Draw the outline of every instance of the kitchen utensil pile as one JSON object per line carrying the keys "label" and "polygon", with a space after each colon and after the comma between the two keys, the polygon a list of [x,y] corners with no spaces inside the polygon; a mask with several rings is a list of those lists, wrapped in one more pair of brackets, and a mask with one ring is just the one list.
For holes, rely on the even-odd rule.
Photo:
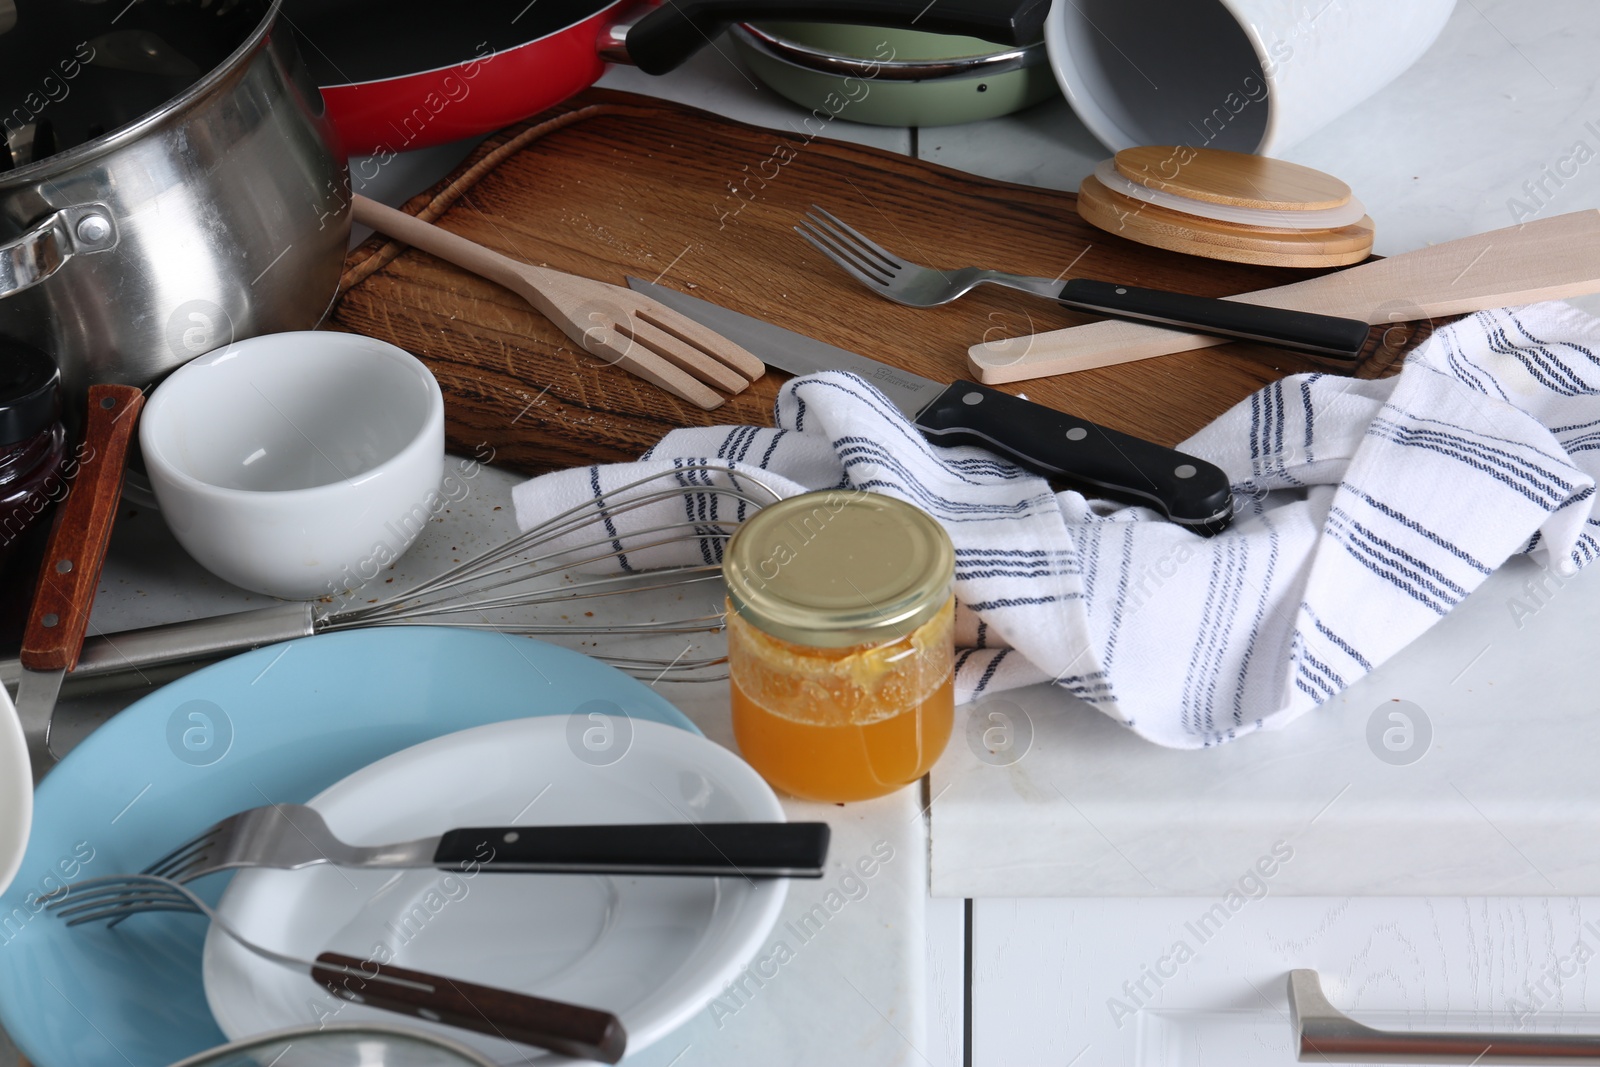
{"label": "kitchen utensil pile", "polygon": [[[1082,183],[1081,218],[1137,243],[1237,263],[1348,270],[1216,300],[1063,273],[1051,278],[913,263],[816,205],[794,228],[809,246],[880,298],[913,308],[940,308],[989,283],[1110,320],[971,346],[972,382],[924,376],[773,325],[671,287],[658,278],[620,285],[535,264],[494,216],[453,183],[418,217],[363,197],[342,153],[393,154],[495,130],[568,98],[616,61],[666,73],[755,8],[739,2],[492,4],[444,20],[424,1],[170,4],[112,28],[97,13],[0,2],[0,48],[30,55],[5,80],[25,87],[0,149],[0,196],[20,232],[0,247],[0,331],[31,342],[59,364],[83,458],[50,533],[20,655],[1,664],[39,790],[27,856],[0,811],[0,1011],[42,1067],[103,1061],[102,1042],[130,1061],[170,1062],[208,1045],[322,1019],[302,976],[359,1021],[376,1008],[452,1034],[499,1063],[526,1060],[526,1046],[612,1063],[681,1027],[740,975],[774,930],[790,879],[828,875],[829,824],[792,822],[759,774],[639,681],[722,681],[727,657],[691,642],[670,658],[652,638],[695,638],[724,629],[723,547],[750,514],[803,490],[854,488],[901,498],[940,521],[954,546],[959,696],[1049,681],[1160,745],[1207,747],[1304,715],[1401,649],[1518,552],[1568,573],[1598,557],[1590,434],[1600,322],[1549,307],[1487,310],[1600,289],[1600,211],[1579,211],[1366,264],[1375,224],[1345,182],[1290,163],[1178,144],[1126,147]],[[419,493],[434,501],[451,402],[413,335],[392,390],[318,352],[314,380],[268,358],[280,395],[244,374],[248,345],[309,346],[335,292],[351,221],[510,289],[585,354],[660,388],[646,402],[669,432],[639,463],[558,470],[513,490],[519,533],[393,591],[318,585]],[[739,44],[794,95],[882,75],[883,106],[912,100],[895,86],[938,80],[975,110],[994,114],[1040,97],[1047,54],[1091,126],[1122,136],[1098,106],[1113,93],[1067,64],[1080,28],[1066,3],[760,4],[762,19],[882,21],[983,37],[970,59],[833,56],[779,26],[737,26]],[[1274,381],[1177,451],[991,386],[1245,340],[1352,364],[1372,347],[1371,326],[1467,313],[1384,382],[1311,375]],[[261,594],[320,598],[87,637],[143,391],[155,384],[143,452],[164,519],[211,573]],[[1260,105],[1227,133],[1244,150],[1310,131],[1319,90],[1348,108],[1383,79],[1331,63],[1365,35],[1332,31],[1292,78],[1262,69]],[[57,766],[51,727],[63,687],[220,659],[132,705]],[[769,366],[798,376],[779,393],[775,426],[681,427],[762,380]],[[1431,0],[1408,16],[1363,17],[1393,59],[1413,58],[1449,8]],[[39,1026],[43,985],[74,1004],[116,1005],[103,1033]],[[495,250],[465,237],[459,200],[493,224]],[[1125,117],[1166,131],[1160,106],[1132,95]],[[215,904],[189,886],[221,871],[234,877]],[[475,160],[486,171],[527,145],[515,137]],[[414,459],[399,501],[378,471]],[[241,510],[200,530],[224,491]],[[253,505],[307,493],[293,515]],[[403,553],[443,508],[428,511],[391,555]],[[320,523],[348,537],[290,542]],[[106,93],[131,77],[151,100]],[[932,674],[950,711],[944,659]],[[1252,22],[1224,11],[1228,37]]]}

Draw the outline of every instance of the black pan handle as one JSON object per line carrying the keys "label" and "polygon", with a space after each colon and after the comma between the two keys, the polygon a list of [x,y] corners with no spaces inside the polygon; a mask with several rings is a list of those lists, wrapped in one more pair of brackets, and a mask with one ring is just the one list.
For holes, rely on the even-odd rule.
{"label": "black pan handle", "polygon": [[1221,336],[1260,341],[1333,359],[1356,360],[1368,340],[1369,326],[1363,320],[1330,316],[1235,301],[1205,298],[1088,279],[1074,279],[1066,283],[1057,300],[1066,307],[1167,326],[1182,327]]}
{"label": "black pan handle", "polygon": [[734,23],[747,21],[780,20],[881,26],[971,36],[1017,47],[1039,41],[1051,0],[940,0],[932,4],[925,0],[709,0],[671,0],[629,28],[625,46],[634,64],[649,74],[664,74],[676,68]]}

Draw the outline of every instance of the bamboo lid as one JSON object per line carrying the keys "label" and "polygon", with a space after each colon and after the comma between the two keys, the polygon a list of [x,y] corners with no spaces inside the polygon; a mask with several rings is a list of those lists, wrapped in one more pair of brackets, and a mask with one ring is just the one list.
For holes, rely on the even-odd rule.
{"label": "bamboo lid", "polygon": [[1233,152],[1184,146],[1145,146],[1123,150],[1080,184],[1078,214],[1095,226],[1142,244],[1219,260],[1275,266],[1317,268],[1356,264],[1371,254],[1375,226],[1345,182],[1314,169],[1279,160]]}
{"label": "bamboo lid", "polygon": [[1371,252],[1375,228],[1370,216],[1342,228],[1319,230],[1295,230],[1245,226],[1176,212],[1112,192],[1091,175],[1080,186],[1077,204],[1080,217],[1099,228],[1145,245],[1226,261],[1276,266],[1313,268],[1347,265],[1363,261]]}
{"label": "bamboo lid", "polygon": [[1195,149],[1184,146],[1143,146],[1122,150],[1114,156],[1116,170],[1131,181],[1175,195],[1211,203],[1275,211],[1318,210],[1340,207],[1352,199],[1351,188],[1338,178],[1315,169],[1277,159],[1217,149]]}

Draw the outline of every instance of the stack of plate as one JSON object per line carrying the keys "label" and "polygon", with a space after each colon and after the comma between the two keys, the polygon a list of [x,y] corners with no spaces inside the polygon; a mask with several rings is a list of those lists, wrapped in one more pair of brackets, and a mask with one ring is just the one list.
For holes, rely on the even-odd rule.
{"label": "stack of plate", "polygon": [[[346,842],[371,844],[427,836],[456,826],[783,820],[778,799],[747,764],[709,740],[651,689],[579,653],[487,632],[413,627],[325,635],[258,650],[192,674],[135,704],[94,733],[54,769],[38,790],[33,837],[16,880],[0,902],[0,1022],[36,1067],[116,1062],[161,1067],[233,1039],[305,1023],[422,1024],[327,996],[305,974],[262,961],[190,915],[143,913],[116,927],[69,927],[39,910],[36,897],[66,881],[138,870],[223,816],[271,802],[310,802]],[[248,870],[234,875],[218,906],[231,923],[270,948],[307,958],[332,949],[367,959],[381,942],[395,964],[613,1011],[623,1020],[634,1053],[684,1023],[736,976],[767,937],[787,891],[783,880],[341,870],[323,865],[298,871]],[[462,1030],[437,1029],[498,1063],[526,1063],[531,1050]],[[214,900],[228,876],[216,874],[193,885]]]}

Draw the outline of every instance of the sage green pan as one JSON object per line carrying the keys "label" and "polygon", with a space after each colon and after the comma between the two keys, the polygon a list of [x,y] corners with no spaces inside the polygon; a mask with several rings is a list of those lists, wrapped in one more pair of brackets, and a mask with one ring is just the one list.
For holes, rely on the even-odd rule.
{"label": "sage green pan", "polygon": [[[772,89],[802,107],[832,118],[885,126],[943,126],[999,117],[1041,101],[1059,92],[1041,41],[1019,49],[971,37],[867,26],[776,22],[735,26],[731,36],[753,72]],[[850,62],[870,64],[864,71]]]}

